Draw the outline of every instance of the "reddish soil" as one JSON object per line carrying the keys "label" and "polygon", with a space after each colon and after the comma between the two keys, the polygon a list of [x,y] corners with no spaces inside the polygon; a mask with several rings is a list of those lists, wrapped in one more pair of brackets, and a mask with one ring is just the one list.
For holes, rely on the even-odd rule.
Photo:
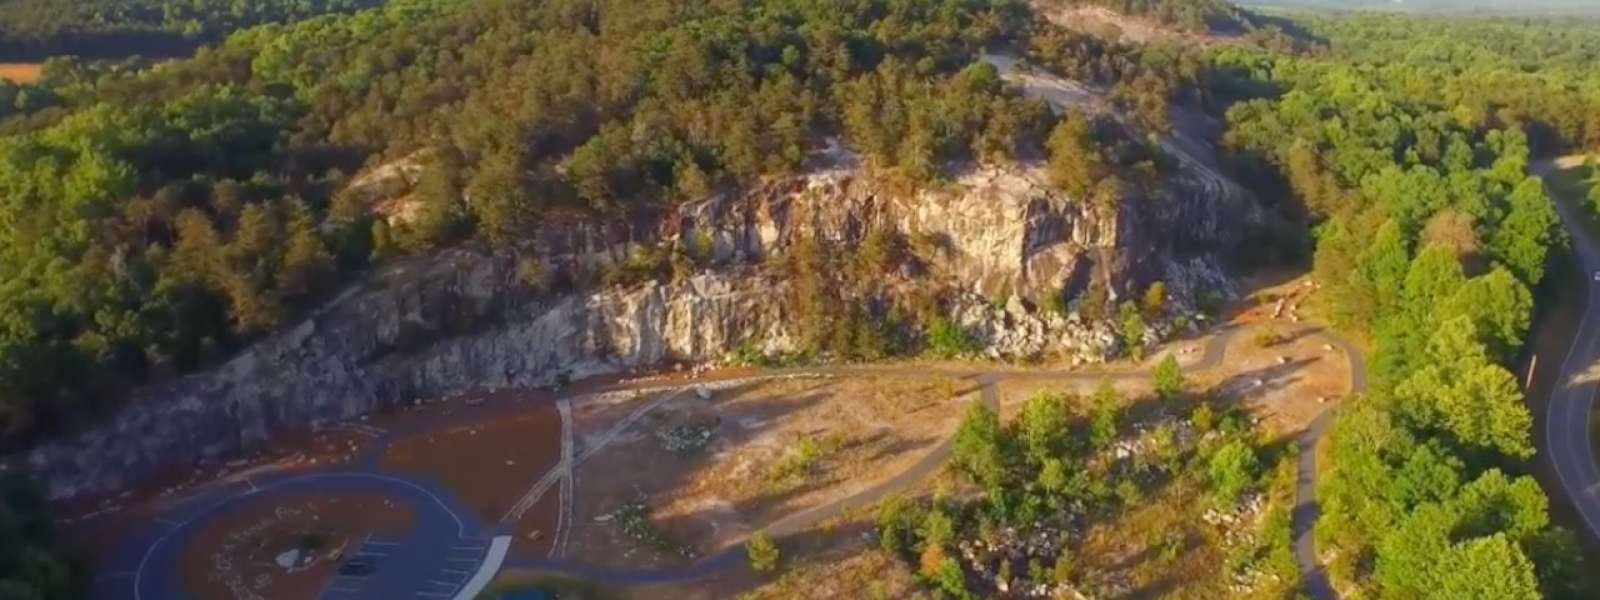
{"label": "reddish soil", "polygon": [[[401,533],[410,529],[416,516],[412,506],[372,492],[343,492],[336,496],[314,492],[256,500],[212,519],[186,549],[180,559],[180,577],[187,591],[199,600],[230,600],[256,597],[277,600],[314,600],[337,568],[339,556],[357,549],[367,535]],[[292,568],[277,563],[283,553],[310,547]]]}
{"label": "reddish soil", "polygon": [[206,486],[240,482],[243,476],[264,471],[301,470],[321,466],[331,466],[349,462],[370,446],[374,435],[341,430],[295,432],[281,437],[242,458],[236,458],[212,467],[171,465],[158,469],[135,486],[109,493],[83,494],[56,502],[52,510],[64,521],[90,523],[106,518],[112,513],[133,510],[158,510]]}
{"label": "reddish soil", "polygon": [[425,432],[392,441],[384,451],[381,461],[384,467],[433,478],[451,488],[468,508],[487,521],[496,522],[514,506],[522,494],[560,461],[561,417],[554,404],[541,403],[516,412],[474,422]]}
{"label": "reddish soil", "polygon": [[560,504],[560,488],[558,483],[541,496],[521,519],[514,524],[512,548],[514,552],[527,552],[539,556],[548,556],[554,548],[557,538],[557,529],[562,518]]}
{"label": "reddish soil", "polygon": [[[345,462],[371,447],[372,436],[345,430],[298,430],[281,431],[267,442],[246,452],[227,456],[212,466],[198,466],[188,461],[175,461],[152,469],[135,484],[113,491],[81,494],[52,502],[53,513],[69,525],[101,521],[113,513],[165,504],[206,486],[237,481],[241,473],[266,469],[295,469],[335,466]],[[546,404],[557,398],[615,388],[634,378],[648,378],[657,386],[689,379],[689,371],[667,368],[636,373],[599,376],[573,383],[558,390],[524,389],[461,393],[421,405],[391,407],[388,411],[350,423],[361,428],[388,431],[425,431],[442,419],[472,420],[471,412],[484,412],[485,419],[499,412],[518,410],[515,404]],[[725,369],[702,379],[729,378],[746,375],[747,370]],[[481,406],[466,400],[485,399]]]}

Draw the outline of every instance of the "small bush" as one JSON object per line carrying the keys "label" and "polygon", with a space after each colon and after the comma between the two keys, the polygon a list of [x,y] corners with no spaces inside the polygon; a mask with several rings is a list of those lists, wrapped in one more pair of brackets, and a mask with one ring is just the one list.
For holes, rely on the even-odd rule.
{"label": "small bush", "polygon": [[1253,337],[1253,341],[1258,347],[1265,348],[1274,346],[1283,342],[1283,335],[1278,331],[1276,327],[1268,326],[1263,326],[1256,331]]}
{"label": "small bush", "polygon": [[941,358],[955,358],[975,354],[980,348],[978,341],[958,325],[943,317],[937,317],[930,323],[926,337],[927,351],[933,356]]}
{"label": "small bush", "polygon": [[780,550],[763,529],[754,533],[745,544],[746,552],[752,568],[759,572],[768,572],[776,570],[780,557]]}

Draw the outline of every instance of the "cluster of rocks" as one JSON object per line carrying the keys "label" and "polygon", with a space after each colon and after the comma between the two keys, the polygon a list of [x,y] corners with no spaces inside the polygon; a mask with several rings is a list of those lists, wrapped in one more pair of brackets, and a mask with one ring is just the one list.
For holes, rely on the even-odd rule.
{"label": "cluster of rocks", "polygon": [[[1138,423],[1134,428],[1133,432],[1120,438],[1113,443],[1110,456],[1117,460],[1126,460],[1146,456],[1156,449],[1159,442],[1156,433],[1164,428],[1170,428],[1172,432],[1173,451],[1183,452],[1193,448],[1196,442],[1195,429],[1189,420],[1167,417],[1151,422]],[[1217,432],[1209,432],[1202,440],[1215,436]]]}
{"label": "cluster of rocks", "polygon": [[701,450],[709,444],[712,436],[713,430],[710,426],[702,424],[692,424],[664,428],[657,431],[656,435],[663,443],[664,449],[671,452],[689,452]]}
{"label": "cluster of rocks", "polygon": [[593,520],[600,522],[615,521],[621,526],[625,534],[632,538],[648,544],[660,550],[686,558],[695,558],[697,554],[693,548],[673,539],[661,528],[649,519],[650,510],[646,498],[638,498],[624,503],[612,512],[600,515]]}
{"label": "cluster of rocks", "polygon": [[1206,510],[1202,517],[1205,522],[1222,529],[1225,541],[1229,546],[1252,541],[1255,527],[1264,511],[1265,503],[1264,497],[1256,493],[1248,493],[1234,505],[1226,508],[1211,508]]}
{"label": "cluster of rocks", "polygon": [[963,538],[956,544],[962,562],[971,574],[1002,593],[1017,593],[1027,597],[1055,597],[1064,592],[1076,592],[1069,582],[1030,581],[1029,564],[1038,564],[1047,569],[1056,561],[1062,548],[1066,547],[1069,541],[1079,535],[1081,526],[1075,517],[1076,512],[1066,511],[1056,518],[1035,522],[1024,528],[1008,526],[995,530],[990,539]]}
{"label": "cluster of rocks", "polygon": [[[967,289],[949,315],[977,336],[989,356],[1018,358],[1057,353],[1084,362],[1101,362],[1121,344],[1113,322],[1027,309],[1019,299],[996,310],[988,299],[1043,293],[1102,281],[1117,304],[1154,280],[1166,282],[1173,315],[1202,290],[1230,296],[1233,284],[1221,267],[1220,252],[1179,253],[1177,247],[1226,249],[1240,244],[1265,213],[1252,197],[1191,160],[1181,169],[1207,185],[1180,184],[1165,199],[1133,198],[1107,211],[1063,195],[1046,184],[1039,164],[980,170],[944,189],[904,193],[847,164],[827,173],[806,174],[621,222],[560,223],[528,233],[528,250],[513,257],[453,249],[382,269],[295,323],[206,372],[161,382],[133,393],[103,426],[37,446],[19,461],[40,476],[54,498],[118,487],[158,465],[226,457],[264,442],[276,431],[344,420],[464,389],[557,386],[573,380],[678,362],[712,361],[752,339],[772,354],[794,349],[800,336],[789,312],[772,298],[784,292],[784,281],[762,276],[752,265],[786,251],[798,239],[849,240],[867,225],[888,227],[915,239],[941,239],[939,257],[928,257],[931,270]],[[531,258],[553,268],[598,269],[620,262],[636,247],[672,243],[667,232],[711,239],[717,269],[677,280],[551,295],[522,281],[522,260]],[[1150,324],[1147,342],[1169,334],[1165,326]]]}
{"label": "cluster of rocks", "polygon": [[1235,593],[1237,597],[1245,597],[1257,590],[1263,583],[1276,583],[1281,581],[1281,577],[1274,573],[1259,568],[1251,564],[1233,574],[1228,588]]}
{"label": "cluster of rocks", "polygon": [[[1274,306],[1272,317],[1274,319],[1282,318],[1287,311],[1289,319],[1293,322],[1297,322],[1301,321],[1301,317],[1298,311],[1299,305],[1303,302],[1304,298],[1300,298],[1299,301],[1291,303],[1290,301],[1295,299],[1291,296],[1286,296],[1278,299]],[[1320,285],[1311,280],[1307,280],[1302,283],[1301,287],[1306,289],[1306,294],[1308,295],[1320,289]]]}
{"label": "cluster of rocks", "polygon": [[[982,355],[993,360],[1038,357],[1049,353],[1067,357],[1074,365],[1097,364],[1124,353],[1126,343],[1118,331],[1118,324],[1110,319],[1091,320],[1074,311],[1060,312],[1029,308],[1020,296],[1011,296],[1007,302],[998,307],[973,294],[963,294],[952,300],[954,322],[976,337],[983,346]],[[1189,315],[1178,318],[1154,321],[1146,324],[1142,345],[1149,348],[1186,329],[1192,330],[1204,321],[1203,315]]]}
{"label": "cluster of rocks", "polygon": [[[1258,542],[1258,532],[1261,519],[1265,512],[1266,497],[1256,493],[1248,493],[1232,506],[1224,508],[1208,508],[1201,517],[1205,522],[1220,529],[1225,547],[1235,549],[1254,548]],[[1256,561],[1247,561],[1234,568],[1229,583],[1230,590],[1241,596],[1247,595],[1266,582],[1277,582],[1280,578],[1275,573],[1262,569]]]}

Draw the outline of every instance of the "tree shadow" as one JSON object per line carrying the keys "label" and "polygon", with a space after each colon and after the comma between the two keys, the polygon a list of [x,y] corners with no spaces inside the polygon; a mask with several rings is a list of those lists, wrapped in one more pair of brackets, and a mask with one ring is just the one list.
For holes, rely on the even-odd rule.
{"label": "tree shadow", "polygon": [[[742,548],[734,544],[758,527],[764,527],[780,544],[791,568],[840,558],[840,529],[869,535],[873,529],[870,516],[848,526],[830,523],[871,508],[879,499],[892,493],[915,489],[947,464],[950,438],[941,436],[889,440],[889,432],[878,432],[846,443],[841,449],[858,452],[873,445],[883,445],[863,460],[875,462],[910,453],[922,453],[916,466],[882,480],[839,504],[791,513],[802,497],[844,480],[813,474],[797,484],[745,498],[721,507],[705,508],[654,520],[659,529],[687,538],[708,539],[705,522],[731,522],[745,530],[736,536],[723,535],[723,548],[701,548],[722,566],[715,576],[720,591],[730,595],[759,586],[765,580],[743,568],[729,569],[733,562],[743,563]],[[1170,398],[1142,397],[1122,405],[1116,413],[1120,440],[1139,433],[1139,425],[1167,417],[1183,419],[1202,403],[1213,406],[1225,418],[1237,418],[1237,409],[1250,395],[1222,392],[1251,381],[1248,392],[1263,393],[1278,391],[1295,381],[1294,373],[1313,360],[1301,359],[1235,374],[1217,385]],[[750,444],[785,415],[809,408],[825,400],[821,382],[779,399],[764,402],[776,406],[767,413],[776,416],[733,428],[728,421],[717,425],[724,453]],[[1140,500],[1128,506],[1112,499],[1107,507],[1082,515],[1081,528],[1128,517],[1129,509],[1160,496],[1198,466],[1188,454],[1151,476],[1138,479]],[[651,483],[654,489],[676,489],[717,466],[710,456],[685,457],[690,462]],[[1147,540],[1131,540],[1132,554],[1119,562],[1125,566],[1148,561],[1164,544]],[[956,378],[969,384],[952,391],[959,396],[992,391],[982,385],[991,378],[968,374]],[[1090,417],[1076,413],[1068,419],[1073,436],[1086,435]],[[1188,553],[1203,541],[1192,531],[1186,533],[1177,552]],[[1263,452],[1275,458],[1290,449],[1292,438],[1285,438]],[[1156,593],[1177,584],[1158,579],[1142,586]],[[718,398],[743,391],[757,383],[746,383],[718,393]],[[697,570],[697,561],[678,560],[665,563]],[[764,513],[780,517],[763,523],[750,516]],[[808,436],[821,435],[821,429],[802,432]],[[1076,399],[1087,400],[1084,394],[1071,393]],[[727,472],[726,477],[752,476]]]}
{"label": "tree shadow", "polygon": [[[888,429],[847,436],[838,447],[827,448],[793,475],[774,475],[777,463],[793,459],[800,444],[811,443],[826,446],[829,426],[795,431],[796,439],[775,441],[771,432],[790,416],[839,399],[826,387],[839,378],[829,378],[739,407],[737,414],[723,414],[730,399],[746,395],[765,382],[747,382],[714,392],[710,401],[693,397],[683,400],[684,405],[660,407],[657,421],[640,420],[633,428],[642,430],[714,414],[712,445],[701,451],[675,458],[659,456],[660,449],[639,444],[614,449],[620,454],[579,467],[579,504],[573,517],[575,525],[637,497],[642,492],[670,497],[720,478],[763,478],[759,491],[746,497],[716,499],[715,505],[652,519],[652,526],[675,539],[694,543],[702,557],[728,551],[728,545],[759,528],[782,529],[772,535],[801,534],[821,521],[861,505],[870,506],[894,488],[922,479],[928,464],[942,464],[943,435],[904,435]],[[921,455],[916,465],[904,472],[865,483],[852,475],[854,469],[914,455]],[[812,497],[824,489],[847,488],[839,494],[855,501],[818,506]],[[659,564],[693,565],[697,560],[658,554],[652,558]],[[975,384],[950,388],[957,398],[972,394],[981,388]],[[605,562],[595,548],[585,548],[589,555],[575,554],[574,559]],[[614,471],[627,467],[638,475],[619,481]],[[922,393],[943,397],[944,390],[931,383]],[[917,403],[910,415],[931,408],[931,403]],[[584,471],[595,468],[607,473],[587,476]],[[653,439],[644,444],[659,445]]]}
{"label": "tree shadow", "polygon": [[1211,388],[1212,395],[1227,399],[1233,403],[1241,403],[1252,398],[1285,390],[1300,380],[1295,374],[1317,360],[1313,358],[1299,358],[1233,374],[1223,379]]}

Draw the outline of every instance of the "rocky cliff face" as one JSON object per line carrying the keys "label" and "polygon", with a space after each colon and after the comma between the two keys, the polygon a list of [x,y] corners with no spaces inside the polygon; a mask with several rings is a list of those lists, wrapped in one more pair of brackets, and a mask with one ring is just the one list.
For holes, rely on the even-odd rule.
{"label": "rocky cliff face", "polygon": [[[633,243],[667,243],[701,233],[712,238],[724,267],[679,281],[553,297],[534,293],[518,282],[515,261],[456,250],[389,270],[348,291],[310,317],[214,369],[135,392],[129,406],[97,430],[42,445],[24,457],[58,497],[119,486],[157,463],[175,460],[209,461],[261,441],[274,430],[339,420],[471,386],[545,385],[562,372],[579,376],[675,360],[714,361],[748,338],[779,351],[793,338],[780,303],[771,302],[777,282],[748,265],[803,236],[848,237],[870,224],[938,240],[944,250],[931,261],[944,274],[967,287],[953,302],[955,319],[985,340],[994,356],[1058,350],[1096,361],[1117,344],[1110,325],[1065,315],[1031,313],[1018,298],[1093,276],[1108,282],[1116,293],[1136,291],[1144,281],[1164,280],[1179,301],[1200,289],[1231,292],[1214,250],[1230,247],[1260,215],[1250,197],[1203,165],[1187,161],[1164,195],[1130,200],[1117,209],[1095,209],[1044,188],[1035,168],[1019,166],[970,173],[943,190],[900,195],[864,176],[838,151],[831,168],[684,207],[648,226]],[[538,236],[549,264],[606,262],[627,254],[609,227],[594,226],[545,231]]]}

